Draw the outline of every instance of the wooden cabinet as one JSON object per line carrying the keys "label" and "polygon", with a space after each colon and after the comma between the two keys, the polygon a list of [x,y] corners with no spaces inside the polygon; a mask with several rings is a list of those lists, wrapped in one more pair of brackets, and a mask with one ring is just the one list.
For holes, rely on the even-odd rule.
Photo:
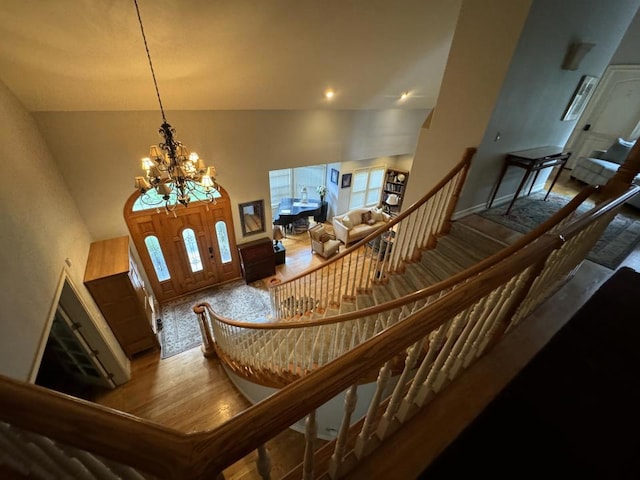
{"label": "wooden cabinet", "polygon": [[382,202],[385,210],[392,214],[400,213],[408,179],[409,172],[401,170],[391,169],[387,169],[385,177]]}
{"label": "wooden cabinet", "polygon": [[142,351],[159,346],[153,327],[155,320],[156,303],[152,295],[148,294],[130,253],[128,236],[125,236],[92,243],[85,272],[84,283],[91,294],[124,351],[129,358]]}
{"label": "wooden cabinet", "polygon": [[241,264],[242,275],[247,284],[259,279],[275,275],[275,268],[276,260],[272,241],[268,238],[264,238],[239,245],[238,248]]}

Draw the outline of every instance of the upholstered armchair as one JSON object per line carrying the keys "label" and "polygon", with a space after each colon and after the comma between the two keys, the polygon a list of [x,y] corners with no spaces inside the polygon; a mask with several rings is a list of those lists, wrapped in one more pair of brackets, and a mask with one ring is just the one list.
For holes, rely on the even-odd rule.
{"label": "upholstered armchair", "polygon": [[325,225],[321,224],[318,224],[308,230],[311,241],[311,247],[312,251],[326,258],[329,258],[338,252],[341,242],[335,238],[335,235],[331,234],[326,231]]}

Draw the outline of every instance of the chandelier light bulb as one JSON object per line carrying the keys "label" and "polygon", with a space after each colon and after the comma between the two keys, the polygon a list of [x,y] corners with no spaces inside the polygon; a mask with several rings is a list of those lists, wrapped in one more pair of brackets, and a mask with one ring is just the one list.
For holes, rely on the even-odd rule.
{"label": "chandelier light bulb", "polygon": [[332,89],[328,89],[325,93],[325,97],[328,99],[332,99],[333,98],[335,93],[334,92]]}
{"label": "chandelier light bulb", "polygon": [[[174,212],[179,203],[187,207],[192,198],[216,204],[216,195],[220,196],[216,182],[216,171],[214,167],[208,167],[202,159],[194,152],[190,153],[186,146],[175,138],[176,131],[166,120],[161,98],[147,42],[137,1],[134,1],[141,32],[159,104],[163,122],[158,132],[164,140],[157,145],[151,145],[149,152],[149,157],[142,158],[141,165],[146,177],[139,176],[135,178],[135,187],[140,190],[142,203],[152,206],[158,206],[164,204],[165,212]],[[161,198],[153,196],[153,189]]]}

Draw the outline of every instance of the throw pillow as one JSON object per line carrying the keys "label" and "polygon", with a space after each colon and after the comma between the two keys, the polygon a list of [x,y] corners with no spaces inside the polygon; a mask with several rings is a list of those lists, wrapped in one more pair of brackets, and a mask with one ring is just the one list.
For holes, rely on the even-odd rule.
{"label": "throw pillow", "polygon": [[382,209],[374,207],[371,211],[372,213],[372,218],[376,221],[374,222],[383,221]]}
{"label": "throw pillow", "polygon": [[372,212],[370,211],[366,211],[361,214],[361,223],[370,225],[369,221],[372,220]]}
{"label": "throw pillow", "polygon": [[626,141],[619,137],[605,152],[605,153],[601,155],[601,159],[613,162],[622,165],[626,159],[630,150],[636,142],[630,141]]}
{"label": "throw pillow", "polygon": [[377,222],[372,218],[370,219],[366,222],[369,226],[373,225]]}
{"label": "throw pillow", "polygon": [[323,233],[320,237],[319,241],[322,243],[324,243],[331,239],[333,237],[328,233]]}
{"label": "throw pillow", "polygon": [[354,227],[353,226],[351,220],[348,215],[344,215],[341,220],[344,226],[349,230]]}

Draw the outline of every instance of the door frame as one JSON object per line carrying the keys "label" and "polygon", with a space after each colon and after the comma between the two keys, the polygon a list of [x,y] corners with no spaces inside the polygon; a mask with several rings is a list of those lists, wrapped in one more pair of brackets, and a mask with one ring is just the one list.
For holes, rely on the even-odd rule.
{"label": "door frame", "polygon": [[[640,65],[609,65],[605,71],[600,80],[592,97],[579,118],[576,122],[575,126],[569,138],[566,143],[566,147],[573,152],[572,156],[567,163],[567,168],[573,168],[578,158],[585,155],[579,155],[576,147],[580,147],[585,126],[589,123],[594,123],[598,116],[598,109],[601,108],[602,101],[609,92],[608,88],[612,82],[616,81],[616,76],[621,73],[632,73],[636,72],[640,78]],[[616,139],[608,137],[601,137],[600,142],[593,146],[599,148],[607,148]],[[629,133],[633,135],[640,132],[640,117],[634,129]],[[590,148],[591,151],[596,148]]]}
{"label": "door frame", "polygon": [[[207,235],[213,244],[217,245],[217,235],[215,229],[216,222],[223,218],[226,225],[232,261],[222,265],[219,249],[214,248],[218,278],[217,282],[201,287],[185,291],[178,281],[180,275],[175,276],[175,271],[182,267],[170,271],[171,279],[165,282],[158,281],[153,264],[146,248],[144,241],[148,236],[153,235],[157,236],[169,269],[169,261],[179,261],[173,258],[167,259],[167,254],[174,250],[167,238],[155,231],[138,232],[137,221],[145,217],[151,217],[151,222],[155,228],[160,228],[162,223],[171,219],[172,213],[169,214],[168,220],[162,217],[162,221],[153,221],[153,216],[167,214],[161,206],[159,213],[155,207],[134,212],[132,209],[135,202],[141,195],[140,191],[135,191],[124,204],[123,215],[145,275],[158,302],[163,303],[179,297],[183,295],[201,290],[236,279],[241,276],[239,255],[237,251],[231,203],[228,194],[222,187],[218,186],[218,191],[221,196],[216,199],[216,204],[212,205],[205,201],[192,201],[187,207],[177,206],[181,211],[185,209],[200,209],[211,223],[207,223],[208,228]],[[202,261],[209,257],[209,252],[204,252],[200,249]],[[161,284],[172,282],[168,289]]]}
{"label": "door frame", "polygon": [[[102,365],[107,369],[116,385],[121,385],[130,380],[130,366],[129,362],[106,322],[102,317],[98,309],[86,289],[80,290],[74,281],[70,271],[65,264],[62,269],[45,325],[44,326],[28,377],[29,383],[35,383],[57,309],[60,303],[73,321],[82,329],[84,338],[92,349],[98,352]],[[63,291],[68,286],[68,295],[63,299]],[[88,300],[79,292],[83,291],[88,296]],[[93,307],[89,306],[88,302],[92,302]]]}

